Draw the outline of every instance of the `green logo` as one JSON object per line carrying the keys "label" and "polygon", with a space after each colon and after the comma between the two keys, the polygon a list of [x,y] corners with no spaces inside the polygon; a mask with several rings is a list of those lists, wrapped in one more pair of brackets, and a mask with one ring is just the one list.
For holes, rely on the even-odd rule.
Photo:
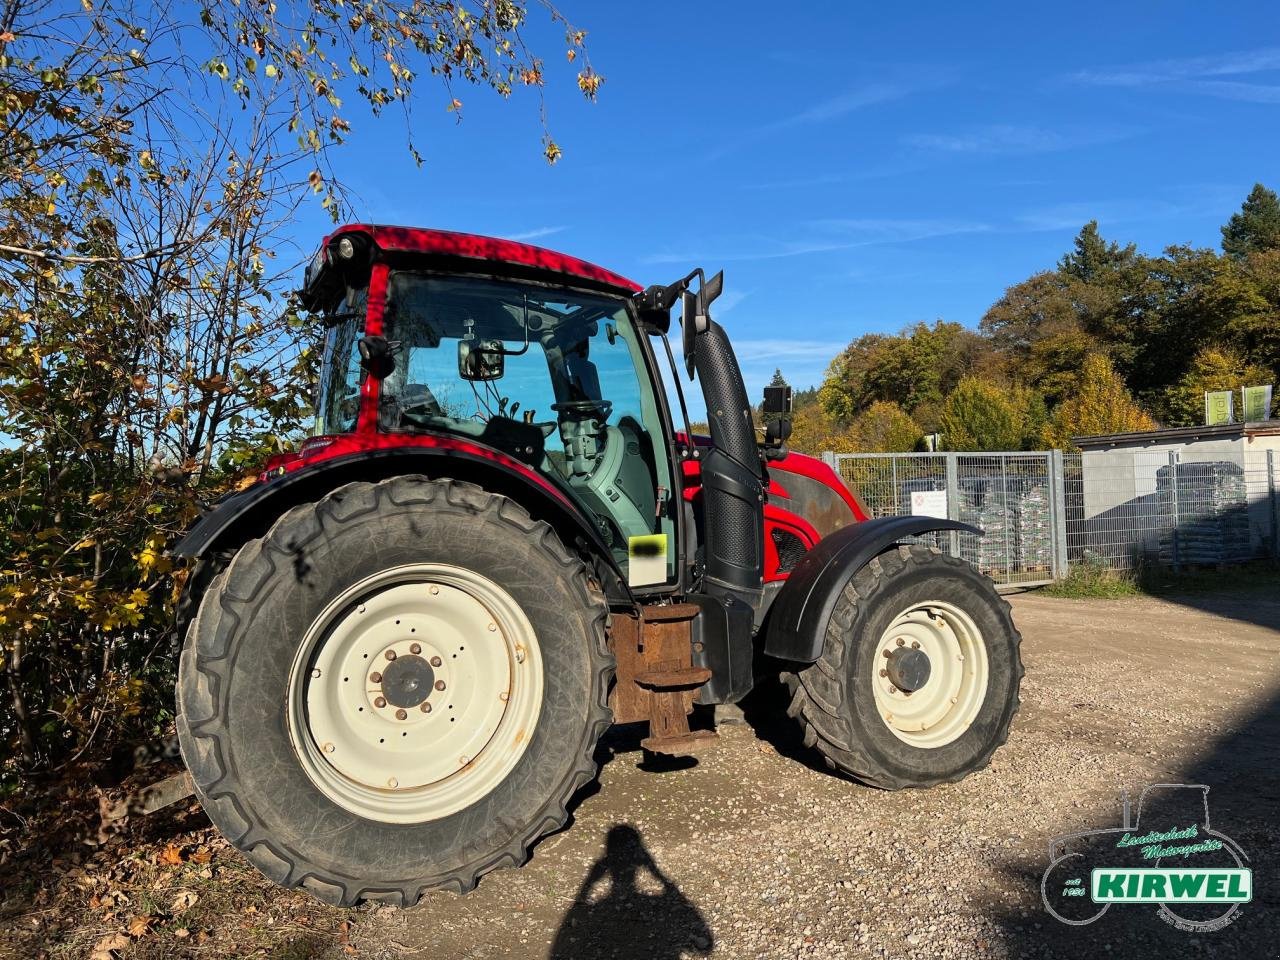
{"label": "green logo", "polygon": [[1091,876],[1091,896],[1094,903],[1248,903],[1252,898],[1252,872],[1249,868],[1190,869],[1159,869],[1145,868],[1133,869],[1093,868]]}

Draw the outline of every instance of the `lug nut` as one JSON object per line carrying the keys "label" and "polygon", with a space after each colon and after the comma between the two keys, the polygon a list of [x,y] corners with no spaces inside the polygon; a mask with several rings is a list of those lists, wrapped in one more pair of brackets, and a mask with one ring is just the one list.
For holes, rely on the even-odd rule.
{"label": "lug nut", "polygon": [[375,707],[380,708],[385,708],[387,701],[382,697],[377,697],[374,702]]}
{"label": "lug nut", "polygon": [[505,702],[509,700],[509,693],[506,691],[502,691],[499,695],[499,700]]}
{"label": "lug nut", "polygon": [[526,649],[521,645],[517,645],[515,652],[515,658],[517,663],[524,663],[526,656]]}
{"label": "lug nut", "polygon": [[912,644],[912,648],[917,650],[920,649],[920,645],[918,641],[913,641]]}
{"label": "lug nut", "polygon": [[439,595],[439,587],[434,585],[430,587],[429,591],[431,595]]}
{"label": "lug nut", "polygon": [[335,749],[335,745],[331,742],[326,742],[323,746],[323,751],[327,753],[332,753]]}
{"label": "lug nut", "polygon": [[491,632],[496,632],[498,629],[497,624],[490,622],[487,629]]}
{"label": "lug nut", "polygon": [[887,677],[887,670],[883,669],[879,670],[879,675],[882,677]]}
{"label": "lug nut", "polygon": [[896,641],[897,645],[901,647],[905,645],[905,641],[903,637],[898,637]]}
{"label": "lug nut", "polygon": [[408,715],[404,709],[398,709],[395,714],[396,719],[401,720],[406,720]]}
{"label": "lug nut", "polygon": [[388,661],[394,661],[396,658],[396,654],[394,650],[388,649],[385,653],[385,659]]}
{"label": "lug nut", "polygon": [[887,650],[882,651],[884,657],[888,658],[892,655],[890,650],[886,649]]}
{"label": "lug nut", "polygon": [[430,713],[432,710],[432,705],[428,702],[423,702],[420,708],[423,713]]}
{"label": "lug nut", "polygon": [[399,785],[398,779],[394,777],[390,777],[387,782],[388,787],[394,789],[398,787]]}
{"label": "lug nut", "polygon": [[410,652],[415,655],[421,653],[421,646],[417,643],[413,643],[410,647]]}
{"label": "lug nut", "polygon": [[378,684],[382,683],[382,676],[380,672],[375,671],[371,674],[369,678],[371,683]]}
{"label": "lug nut", "polygon": [[321,671],[318,669],[313,669],[311,672],[311,676],[313,679],[317,679],[321,677]]}
{"label": "lug nut", "polygon": [[430,665],[434,667],[440,667],[442,664],[442,659],[438,656],[434,656],[430,658]]}
{"label": "lug nut", "polygon": [[434,685],[435,689],[438,691],[443,691],[446,687],[446,683],[442,680],[437,680]]}

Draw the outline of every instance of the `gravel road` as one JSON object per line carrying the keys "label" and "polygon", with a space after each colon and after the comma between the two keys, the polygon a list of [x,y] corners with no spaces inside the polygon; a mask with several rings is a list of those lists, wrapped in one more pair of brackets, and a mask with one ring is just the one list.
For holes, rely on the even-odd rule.
{"label": "gravel road", "polygon": [[[722,743],[690,766],[644,769],[635,730],[616,727],[602,746],[600,783],[578,800],[571,828],[539,844],[528,866],[490,875],[466,898],[437,892],[411,912],[380,908],[359,924],[355,947],[367,957],[473,958],[876,957],[1280,957],[1280,847],[1280,590],[1162,600],[1077,601],[1026,594],[1010,598],[1024,639],[1023,706],[1010,741],[987,770],[951,786],[920,792],[881,793],[832,776],[797,741],[775,694],[765,691],[748,704],[749,725],[722,727]],[[1152,907],[1116,906],[1089,927],[1067,927],[1045,912],[1039,895],[1049,841],[1059,834],[1120,824],[1120,792],[1162,782],[1209,784],[1213,826],[1235,839],[1253,860],[1255,895],[1233,924],[1213,934],[1189,935],[1158,920]]]}

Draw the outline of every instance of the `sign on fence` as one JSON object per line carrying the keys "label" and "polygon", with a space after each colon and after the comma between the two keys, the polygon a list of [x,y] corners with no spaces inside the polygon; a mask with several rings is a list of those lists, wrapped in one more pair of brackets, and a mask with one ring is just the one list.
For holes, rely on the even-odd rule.
{"label": "sign on fence", "polygon": [[948,512],[947,495],[945,490],[937,491],[920,490],[911,493],[911,515],[924,516],[944,519],[948,519]]}

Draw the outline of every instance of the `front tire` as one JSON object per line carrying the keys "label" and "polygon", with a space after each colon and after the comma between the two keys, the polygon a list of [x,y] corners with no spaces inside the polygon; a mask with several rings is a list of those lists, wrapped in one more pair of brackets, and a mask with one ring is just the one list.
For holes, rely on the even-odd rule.
{"label": "front tire", "polygon": [[375,484],[355,483],[287,512],[264,538],[247,543],[212,583],[188,632],[180,663],[178,691],[180,744],[199,796],[214,825],[270,879],[342,906],[373,899],[408,907],[433,887],[466,892],[489,869],[522,864],[536,839],[564,825],[570,796],[594,776],[593,745],[612,719],[605,700],[614,664],[605,641],[606,604],[580,561],[570,555],[551,530],[508,499],[456,481],[401,477]]}
{"label": "front tire", "polygon": [[803,724],[805,744],[820,751],[828,765],[870,785],[886,789],[929,786],[958,780],[987,765],[994,751],[1004,743],[1019,705],[1020,639],[1007,605],[989,581],[965,562],[928,547],[902,545],[876,557],[853,577],[841,594],[827,626],[822,654],[815,663],[782,677],[792,695],[788,713]]}

